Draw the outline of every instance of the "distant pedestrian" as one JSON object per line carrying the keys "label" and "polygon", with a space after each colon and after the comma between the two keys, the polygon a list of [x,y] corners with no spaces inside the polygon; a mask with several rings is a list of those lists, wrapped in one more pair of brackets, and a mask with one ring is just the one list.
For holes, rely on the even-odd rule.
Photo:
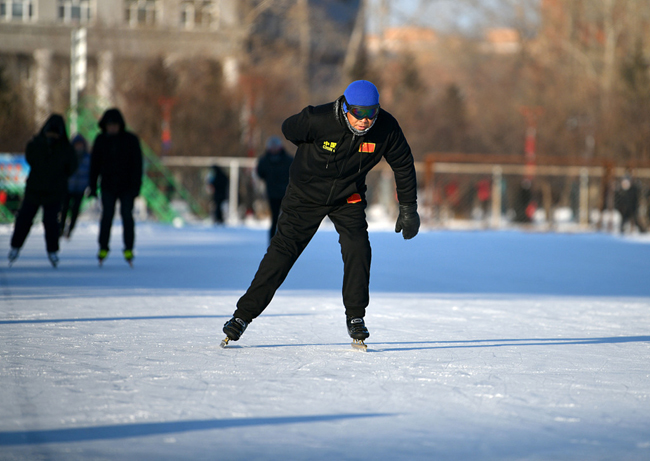
{"label": "distant pedestrian", "polygon": [[134,200],[139,194],[142,183],[143,167],[143,159],[139,139],[135,134],[126,131],[124,118],[118,109],[113,108],[106,111],[99,122],[101,132],[95,139],[92,150],[89,187],[91,195],[96,195],[98,180],[100,181],[102,212],[99,237],[99,247],[98,258],[101,266],[103,261],[108,255],[110,250],[109,245],[111,229],[117,200],[119,200],[123,227],[123,239],[124,245],[123,254],[126,261],[131,264],[134,257],[135,227],[133,215]]}
{"label": "distant pedestrian", "polygon": [[615,199],[616,207],[621,215],[620,232],[624,234],[626,225],[629,221],[632,231],[636,226],[640,232],[645,232],[645,229],[640,221],[638,213],[639,209],[639,189],[629,172],[621,181],[615,195]]}
{"label": "distant pedestrian", "polygon": [[[60,221],[60,235],[69,239],[75,226],[83,198],[88,188],[90,167],[90,155],[85,138],[79,134],[72,139],[72,145],[76,154],[78,165],[77,169],[73,175],[69,178],[67,192],[63,200]],[[70,214],[70,218],[68,222],[68,214]]]}
{"label": "distant pedestrian", "polygon": [[482,179],[477,182],[476,187],[476,195],[480,210],[482,219],[486,220],[488,216],[491,194],[491,187],[490,180],[486,179]]}
{"label": "distant pedestrian", "polygon": [[521,181],[517,198],[518,202],[515,211],[515,221],[522,223],[531,223],[537,208],[537,203],[533,198],[532,183],[530,179],[525,178]]}
{"label": "distant pedestrian", "polygon": [[16,259],[27,237],[39,208],[43,209],[43,221],[48,258],[54,267],[58,265],[59,237],[58,215],[63,197],[66,193],[68,177],[74,172],[77,166],[77,160],[67,135],[64,119],[61,115],[53,114],[48,119],[39,133],[27,144],[25,154],[26,160],[30,167],[29,175],[26,182],[24,198],[16,219],[13,235],[11,241],[11,249],[8,256],[11,265]]}
{"label": "distant pedestrian", "polygon": [[224,224],[223,207],[224,201],[228,198],[229,184],[229,178],[221,167],[213,164],[208,184],[211,191],[214,207],[214,224]]}
{"label": "distant pedestrian", "polygon": [[285,194],[289,181],[289,173],[293,159],[286,151],[283,146],[281,139],[276,136],[270,136],[267,141],[265,153],[260,158],[257,167],[257,175],[266,182],[267,197],[271,213],[271,218],[270,239],[275,235],[282,200]]}

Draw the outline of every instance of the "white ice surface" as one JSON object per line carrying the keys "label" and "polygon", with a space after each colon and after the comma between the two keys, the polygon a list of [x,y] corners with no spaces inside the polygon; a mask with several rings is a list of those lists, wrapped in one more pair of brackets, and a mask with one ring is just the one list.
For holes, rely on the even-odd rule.
{"label": "white ice surface", "polygon": [[[542,234],[518,232],[423,232],[410,242],[391,232],[372,232],[373,259],[371,301],[366,320],[371,333],[367,354],[351,349],[345,327],[341,295],[342,265],[336,232],[321,228],[264,314],[251,324],[240,341],[225,350],[218,348],[222,326],[250,282],[267,244],[266,230],[191,227],[176,229],[152,224],[138,224],[134,270],[121,259],[120,227],[114,228],[111,255],[101,270],[95,261],[97,226],[83,222],[71,241],[62,241],[60,268],[52,269],[46,259],[41,227],[36,225],[14,267],[0,266],[0,460],[228,460],[342,459],[545,460],[649,460],[650,452],[650,242],[645,238],[628,239],[598,234]],[[8,250],[11,227],[0,227],[0,250]]]}

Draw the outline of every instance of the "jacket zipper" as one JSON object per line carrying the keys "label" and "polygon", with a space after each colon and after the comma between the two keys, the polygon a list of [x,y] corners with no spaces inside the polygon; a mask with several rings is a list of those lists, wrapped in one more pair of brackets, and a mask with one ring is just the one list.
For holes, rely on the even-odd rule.
{"label": "jacket zipper", "polygon": [[326,201],[326,205],[329,205],[336,186],[338,180],[342,175],[348,160],[351,154],[356,143],[356,135],[353,134],[350,146],[346,156],[345,157],[344,162],[338,176],[334,179],[331,187],[330,192]]}

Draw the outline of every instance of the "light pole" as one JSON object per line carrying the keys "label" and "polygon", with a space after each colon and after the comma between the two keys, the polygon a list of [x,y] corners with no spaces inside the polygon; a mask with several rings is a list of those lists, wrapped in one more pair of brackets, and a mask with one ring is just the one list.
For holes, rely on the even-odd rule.
{"label": "light pole", "polygon": [[71,30],[71,50],[70,73],[70,134],[78,132],[78,106],[79,92],[83,90],[86,85],[87,63],[87,29],[83,27]]}

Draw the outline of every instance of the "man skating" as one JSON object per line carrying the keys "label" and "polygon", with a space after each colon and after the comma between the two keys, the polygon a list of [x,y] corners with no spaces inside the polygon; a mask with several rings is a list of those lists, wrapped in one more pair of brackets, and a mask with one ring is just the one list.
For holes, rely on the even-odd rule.
{"label": "man skating", "polygon": [[68,177],[77,169],[77,158],[69,141],[63,117],[58,114],[52,114],[43,126],[39,133],[27,144],[25,154],[26,161],[30,166],[30,171],[26,182],[24,198],[17,216],[11,242],[11,249],[8,256],[10,265],[15,262],[24,243],[30,231],[39,208],[42,208],[42,219],[44,228],[47,254],[52,266],[57,267],[59,260],[58,256],[59,246],[59,234],[57,217],[61,207],[61,203],[67,188]]}
{"label": "man skating", "polygon": [[276,233],[247,292],[240,298],[232,318],[224,326],[223,331],[227,336],[224,345],[230,340],[238,340],[250,322],[263,312],[295,262],[307,245],[326,216],[332,221],[339,236],[344,265],[343,295],[348,333],[356,341],[364,341],[369,335],[364,319],[369,300],[369,281],[371,254],[365,211],[366,205],[366,175],[382,158],[386,159],[394,173],[399,204],[396,232],[402,232],[404,239],[411,239],[418,233],[420,221],[417,211],[417,186],[413,157],[409,146],[396,120],[379,106],[379,93],[371,82],[360,80],[350,84],[340,98],[333,102],[315,107],[309,106],[284,121],[282,128],[284,136],[298,147],[291,167],[289,184],[282,205]]}
{"label": "man skating", "polygon": [[99,122],[101,133],[97,135],[93,144],[91,160],[89,184],[91,196],[96,196],[98,181],[100,181],[102,210],[100,226],[98,259],[101,264],[108,255],[111,229],[117,201],[119,200],[123,227],[123,239],[124,245],[123,254],[126,261],[131,264],[134,257],[135,225],[133,215],[134,200],[139,194],[142,183],[143,167],[143,158],[138,136],[125,129],[125,122],[120,110],[113,108],[106,111]]}

